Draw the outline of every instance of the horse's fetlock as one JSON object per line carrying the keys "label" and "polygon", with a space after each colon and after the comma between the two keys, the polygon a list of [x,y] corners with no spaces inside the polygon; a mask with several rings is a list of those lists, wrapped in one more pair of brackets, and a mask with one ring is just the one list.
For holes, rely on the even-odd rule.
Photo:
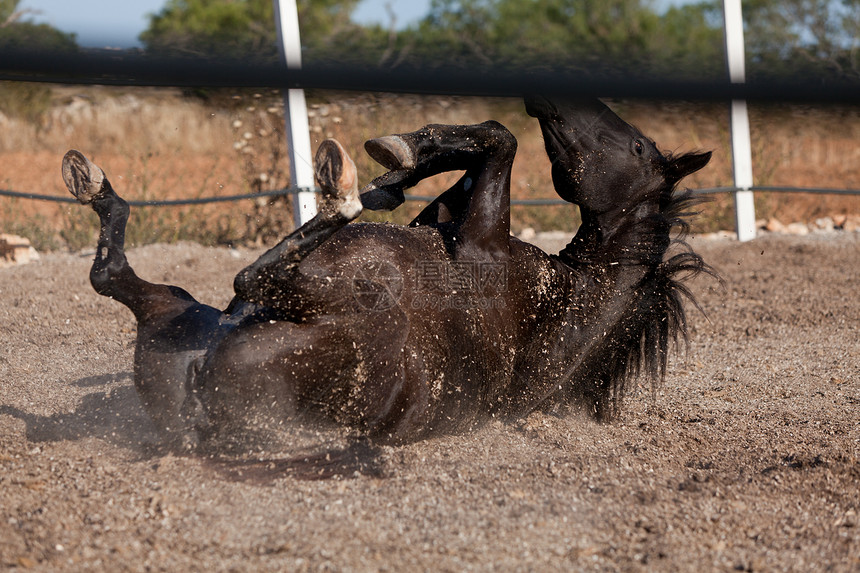
{"label": "horse's fetlock", "polygon": [[347,222],[353,221],[355,219],[360,215],[363,209],[362,203],[357,194],[353,196],[348,197],[343,200],[338,202],[338,214]]}
{"label": "horse's fetlock", "polygon": [[103,224],[109,223],[113,226],[123,226],[128,219],[130,214],[130,207],[126,201],[117,195],[108,186],[108,191],[105,191],[93,198],[91,205],[92,209],[98,214]]}

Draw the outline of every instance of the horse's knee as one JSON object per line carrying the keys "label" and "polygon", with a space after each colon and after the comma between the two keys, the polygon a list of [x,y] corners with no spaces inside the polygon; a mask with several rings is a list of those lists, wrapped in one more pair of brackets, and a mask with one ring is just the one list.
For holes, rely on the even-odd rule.
{"label": "horse's knee", "polygon": [[253,298],[254,287],[256,283],[254,270],[250,266],[241,270],[234,278],[233,287],[235,295],[240,299],[246,301],[253,302]]}
{"label": "horse's knee", "polygon": [[[130,269],[124,257],[109,257],[101,258],[103,253],[97,253],[97,260],[90,270],[90,282],[94,290],[100,295],[117,299],[122,298],[120,294],[125,284],[130,281],[127,280]],[[99,250],[105,249],[100,247]]]}
{"label": "horse's knee", "polygon": [[481,143],[488,155],[495,156],[505,161],[512,160],[517,151],[517,139],[509,129],[497,121],[490,120],[478,125],[484,131]]}
{"label": "horse's knee", "polygon": [[295,294],[299,289],[298,282],[300,277],[297,264],[289,261],[276,261],[276,262],[260,266],[252,265],[241,271],[234,277],[233,286],[235,295],[241,300],[251,303],[281,310],[292,310],[296,298]]}
{"label": "horse's knee", "polygon": [[487,130],[487,136],[485,140],[487,147],[495,152],[513,156],[517,148],[517,141],[515,137],[505,126],[498,122],[493,120],[489,120],[479,125]]}

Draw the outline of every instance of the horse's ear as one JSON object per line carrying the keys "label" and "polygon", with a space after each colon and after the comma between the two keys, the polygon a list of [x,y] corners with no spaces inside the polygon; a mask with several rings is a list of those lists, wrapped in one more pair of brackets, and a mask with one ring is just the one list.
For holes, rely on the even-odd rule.
{"label": "horse's ear", "polygon": [[709,151],[701,153],[688,153],[675,158],[671,159],[668,168],[668,175],[677,182],[685,177],[705,167],[713,154]]}

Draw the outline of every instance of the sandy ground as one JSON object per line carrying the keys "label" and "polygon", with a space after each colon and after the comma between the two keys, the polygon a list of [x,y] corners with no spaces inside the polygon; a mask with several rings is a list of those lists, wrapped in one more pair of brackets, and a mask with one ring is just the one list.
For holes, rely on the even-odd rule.
{"label": "sandy ground", "polygon": [[[645,388],[631,396],[620,420],[602,425],[580,416],[533,415],[514,424],[497,423],[472,434],[446,437],[394,448],[359,442],[345,452],[326,445],[286,457],[280,449],[238,458],[179,457],[163,453],[131,385],[134,320],[129,310],[92,292],[87,275],[92,254],[51,254],[30,265],[0,270],[0,568],[57,571],[288,571],[636,570],[860,571],[860,233],[839,232],[801,237],[771,235],[743,245],[726,239],[695,240],[694,245],[727,279],[724,291],[711,279],[700,279],[693,285],[708,318],[693,312],[690,350],[677,356],[655,402]],[[143,277],[182,285],[206,302],[222,306],[230,297],[231,277],[256,254],[182,244],[134,249],[129,258]]]}

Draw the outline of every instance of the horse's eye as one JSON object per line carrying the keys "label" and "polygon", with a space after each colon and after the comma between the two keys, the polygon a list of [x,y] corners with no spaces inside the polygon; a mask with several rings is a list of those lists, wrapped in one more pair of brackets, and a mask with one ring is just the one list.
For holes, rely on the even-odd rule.
{"label": "horse's eye", "polygon": [[633,149],[636,155],[640,156],[644,154],[645,149],[643,144],[640,139],[639,141],[638,139],[633,141]]}

